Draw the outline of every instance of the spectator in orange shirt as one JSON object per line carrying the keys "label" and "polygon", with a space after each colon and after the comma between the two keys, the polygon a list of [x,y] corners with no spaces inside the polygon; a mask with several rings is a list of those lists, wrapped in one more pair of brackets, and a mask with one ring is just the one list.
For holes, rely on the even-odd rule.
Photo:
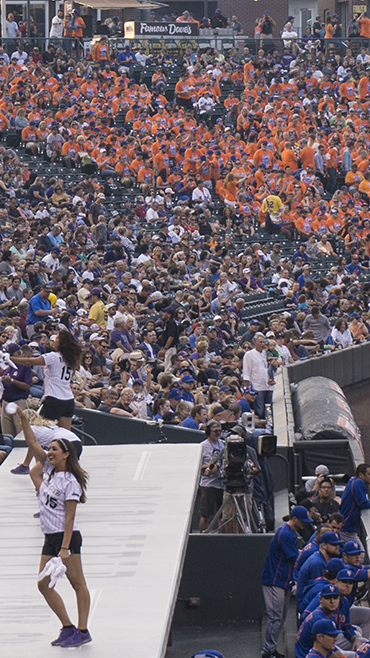
{"label": "spectator in orange shirt", "polygon": [[281,159],[283,164],[284,170],[286,167],[290,167],[291,171],[296,171],[298,168],[298,158],[293,150],[290,142],[286,141],[284,147],[284,149],[281,154]]}
{"label": "spectator in orange shirt", "polygon": [[370,37],[370,20],[368,14],[368,12],[363,12],[358,18],[355,22],[360,24],[360,36],[364,39],[363,44],[366,48],[368,45],[368,41]]}
{"label": "spectator in orange shirt", "polygon": [[29,126],[25,127],[22,131],[22,141],[26,142],[26,150],[34,155],[38,155],[37,135],[38,131],[37,130],[35,121],[30,121]]}

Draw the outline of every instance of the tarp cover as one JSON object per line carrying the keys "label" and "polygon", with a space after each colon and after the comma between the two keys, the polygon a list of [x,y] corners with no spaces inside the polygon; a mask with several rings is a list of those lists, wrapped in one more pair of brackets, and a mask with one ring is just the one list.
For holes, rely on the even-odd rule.
{"label": "tarp cover", "polygon": [[292,400],[295,422],[295,431],[300,432],[305,440],[344,439],[357,440],[361,445],[361,438],[349,405],[341,388],[332,380],[322,377],[314,377],[302,380],[292,394]]}

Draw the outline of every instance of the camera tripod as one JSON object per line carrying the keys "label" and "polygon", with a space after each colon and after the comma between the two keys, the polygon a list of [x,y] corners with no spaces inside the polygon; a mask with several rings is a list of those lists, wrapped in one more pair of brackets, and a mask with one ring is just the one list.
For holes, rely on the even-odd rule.
{"label": "camera tripod", "polygon": [[253,526],[251,518],[251,506],[252,502],[248,495],[244,492],[238,491],[225,491],[223,503],[219,509],[208,527],[204,532],[206,533],[213,534],[224,532],[242,534],[247,534],[258,531]]}

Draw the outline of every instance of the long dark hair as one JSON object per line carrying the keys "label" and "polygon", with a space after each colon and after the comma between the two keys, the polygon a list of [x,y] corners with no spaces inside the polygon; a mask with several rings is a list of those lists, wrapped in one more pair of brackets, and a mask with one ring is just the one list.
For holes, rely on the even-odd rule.
{"label": "long dark hair", "polygon": [[58,335],[58,350],[62,356],[66,364],[74,370],[75,370],[79,367],[82,351],[82,347],[80,343],[66,330],[61,330]]}
{"label": "long dark hair", "polygon": [[[57,442],[60,448],[65,452],[69,453],[66,463],[66,472],[72,473],[81,487],[82,493],[79,502],[81,503],[85,503],[87,499],[86,494],[87,485],[89,477],[88,473],[80,466],[75,448],[72,442],[66,439],[61,439],[57,438],[52,440],[52,442]],[[51,477],[54,472],[54,468],[50,476]]]}

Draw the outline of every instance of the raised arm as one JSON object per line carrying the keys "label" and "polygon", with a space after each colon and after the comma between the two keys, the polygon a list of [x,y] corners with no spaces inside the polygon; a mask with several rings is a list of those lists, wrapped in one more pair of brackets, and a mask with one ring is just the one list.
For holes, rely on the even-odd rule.
{"label": "raised arm", "polygon": [[12,358],[12,361],[17,365],[31,366],[31,367],[35,365],[44,366],[45,362],[43,356],[38,356],[40,357],[16,357]]}
{"label": "raised arm", "polygon": [[19,417],[26,442],[32,451],[34,455],[41,464],[44,464],[46,459],[46,454],[44,450],[38,442],[34,433],[32,430],[27,417],[22,409],[17,405],[17,412]]}

